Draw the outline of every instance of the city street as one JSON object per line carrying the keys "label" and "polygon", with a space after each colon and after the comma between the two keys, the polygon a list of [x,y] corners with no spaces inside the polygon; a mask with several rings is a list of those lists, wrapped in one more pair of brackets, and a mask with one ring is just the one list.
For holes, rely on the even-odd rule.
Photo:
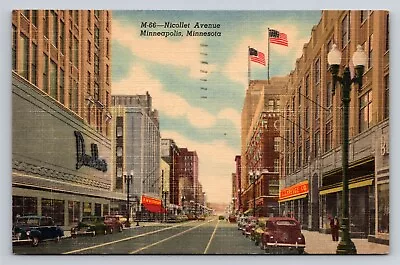
{"label": "city street", "polygon": [[[67,237],[63,239],[59,243],[49,242],[41,242],[38,247],[32,247],[29,245],[24,245],[14,246],[14,253],[19,254],[135,254],[263,254],[265,253],[248,238],[244,237],[237,229],[237,224],[219,220],[215,216],[204,221],[193,221],[175,224],[168,223],[141,223],[140,227],[133,227],[129,229],[125,229],[122,233],[115,233],[107,235],[99,235],[95,237],[89,236],[83,236],[76,238]],[[330,235],[322,234],[315,232],[304,231],[307,244],[306,253],[311,254],[334,254],[336,249],[337,243],[331,241]],[[389,246],[371,243],[364,239],[354,239],[359,254],[384,254],[389,252]]]}

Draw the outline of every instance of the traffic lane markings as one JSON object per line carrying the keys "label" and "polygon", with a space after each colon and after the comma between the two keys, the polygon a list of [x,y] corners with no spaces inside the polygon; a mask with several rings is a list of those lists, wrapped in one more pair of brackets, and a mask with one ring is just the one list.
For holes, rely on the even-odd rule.
{"label": "traffic lane markings", "polygon": [[[213,228],[213,226],[208,226],[211,222],[215,222],[217,219],[212,219],[205,222],[199,224],[188,229],[153,243],[143,247],[130,252],[130,254],[202,254],[205,246],[208,241],[209,237]],[[203,239],[204,243],[199,245],[199,240],[195,240],[198,238]],[[206,225],[207,227],[199,228]],[[198,231],[205,231],[202,233]],[[207,237],[203,235],[208,234]],[[165,242],[165,244],[161,244]]]}

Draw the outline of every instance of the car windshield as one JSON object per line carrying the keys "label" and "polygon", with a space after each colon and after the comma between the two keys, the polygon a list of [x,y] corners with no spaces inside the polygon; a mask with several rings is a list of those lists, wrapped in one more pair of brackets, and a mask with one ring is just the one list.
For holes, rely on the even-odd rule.
{"label": "car windshield", "polygon": [[25,225],[39,225],[39,218],[18,218],[16,222],[16,223],[22,225],[20,224]]}
{"label": "car windshield", "polygon": [[81,221],[83,223],[93,223],[97,221],[98,220],[94,217],[83,217]]}

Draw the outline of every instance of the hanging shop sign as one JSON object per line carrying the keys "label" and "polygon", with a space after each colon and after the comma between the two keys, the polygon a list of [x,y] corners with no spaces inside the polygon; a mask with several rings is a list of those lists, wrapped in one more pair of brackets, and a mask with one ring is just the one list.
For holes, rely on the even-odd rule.
{"label": "hanging shop sign", "polygon": [[94,168],[100,171],[105,172],[107,171],[107,163],[104,159],[100,159],[98,155],[98,149],[97,144],[92,143],[91,146],[91,155],[86,154],[85,151],[85,144],[84,139],[81,132],[77,131],[74,132],[76,139],[76,156],[77,158],[76,169],[80,169],[82,166],[86,166]]}
{"label": "hanging shop sign", "polygon": [[306,194],[308,193],[309,189],[308,181],[303,181],[287,188],[283,189],[280,191],[279,200],[281,200],[292,197],[301,195]]}

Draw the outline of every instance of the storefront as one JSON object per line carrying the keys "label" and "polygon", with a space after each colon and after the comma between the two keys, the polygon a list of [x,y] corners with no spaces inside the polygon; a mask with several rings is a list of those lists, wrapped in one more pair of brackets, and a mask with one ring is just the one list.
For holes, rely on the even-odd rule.
{"label": "storefront", "polygon": [[151,196],[142,195],[141,198],[141,203],[142,207],[141,208],[141,212],[136,215],[143,221],[151,221],[162,220],[162,218],[163,214],[167,213],[167,210],[162,206],[162,202],[161,199],[150,197]]}
{"label": "storefront", "polygon": [[[349,183],[349,212],[350,232],[352,237],[360,237],[365,238],[369,235],[374,234],[375,224],[375,196],[374,173],[374,159],[363,159],[365,160],[352,163],[349,167],[349,174],[350,178]],[[342,194],[343,186],[342,188],[341,170],[336,171],[323,175],[323,186],[321,187],[319,192],[321,209],[320,217],[320,231],[326,233],[330,232],[330,218],[336,217],[341,218],[342,212],[341,208]],[[326,184],[331,183],[330,186]]]}
{"label": "storefront", "polygon": [[281,216],[285,216],[292,217],[299,221],[303,229],[308,229],[308,201],[309,185],[308,181],[303,181],[292,186],[285,188],[280,191],[279,200],[279,211]]}
{"label": "storefront", "polygon": [[124,202],[125,198],[124,194],[111,191],[113,187],[110,168],[111,144],[110,139],[88,125],[78,116],[63,105],[50,98],[36,88],[32,88],[30,84],[17,76],[13,75],[12,86],[12,104],[13,112],[12,135],[12,217],[14,221],[17,216],[32,214],[53,217],[57,224],[66,227],[74,225],[84,215],[103,215],[109,213],[111,201]]}

